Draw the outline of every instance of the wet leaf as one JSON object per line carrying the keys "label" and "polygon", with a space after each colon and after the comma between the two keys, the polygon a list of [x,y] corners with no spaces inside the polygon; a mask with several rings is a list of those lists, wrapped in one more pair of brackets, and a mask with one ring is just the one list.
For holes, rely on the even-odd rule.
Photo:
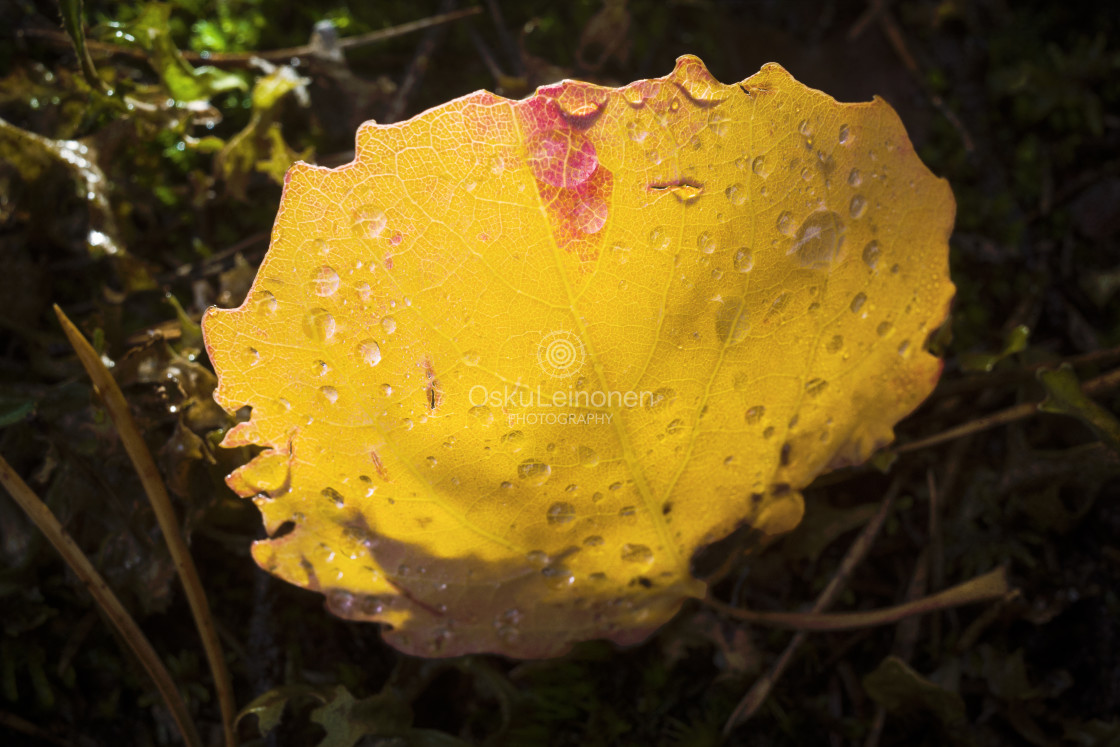
{"label": "wet leaf", "polygon": [[921,676],[902,660],[894,656],[889,656],[882,661],[876,670],[865,676],[863,680],[864,689],[873,700],[890,712],[927,711],[935,715],[942,724],[950,730],[962,727],[967,723],[964,701],[958,693],[950,691]]}
{"label": "wet leaf", "polygon": [[1120,423],[1114,415],[1084,394],[1073,368],[1067,363],[1055,370],[1040,370],[1037,376],[1047,391],[1047,398],[1038,406],[1041,411],[1072,416],[1080,420],[1088,426],[1114,451],[1120,452]]}
{"label": "wet leaf", "polygon": [[843,508],[836,508],[823,501],[811,506],[804,521],[783,541],[783,556],[792,559],[804,559],[815,562],[821,553],[835,540],[844,534],[863,525],[873,517],[879,508],[876,504],[864,504]]}
{"label": "wet leaf", "polygon": [[998,650],[991,646],[986,645],[979,647],[982,660],[982,673],[988,683],[989,690],[998,697],[1005,699],[1028,699],[1040,696],[1042,692],[1029,684],[1023,652],[1020,648],[1009,654]]}
{"label": "wet leaf", "polygon": [[311,720],[321,725],[327,733],[326,739],[319,743],[319,747],[351,747],[366,735],[391,736],[406,732],[413,718],[408,705],[396,690],[387,688],[376,695],[360,700],[354,698],[344,686],[339,685],[329,694],[326,702],[311,713]]}
{"label": "wet leaf", "polygon": [[326,702],[327,698],[320,688],[308,685],[297,684],[280,686],[266,692],[257,697],[242,709],[235,718],[235,723],[240,723],[246,716],[253,715],[257,716],[257,726],[260,734],[264,735],[280,724],[285,709],[290,702],[298,698],[310,697],[322,702]]}
{"label": "wet leaf", "polygon": [[970,352],[960,355],[961,368],[966,371],[990,373],[1001,361],[1026,349],[1030,335],[1030,329],[1024,325],[1017,325],[1006,336],[1002,351],[998,353],[990,353]]}
{"label": "wet leaf", "polygon": [[256,497],[270,537],[252,548],[259,565],[292,583],[322,592],[338,616],[388,623],[387,640],[404,651],[433,657],[487,650],[525,658],[559,655],[579,639],[608,638],[623,644],[641,641],[707,586],[689,575],[690,558],[700,548],[746,526],[762,537],[790,531],[802,517],[801,489],[824,470],[861,462],[893,437],[892,426],[929,394],[943,366],[923,346],[945,317],[953,288],[947,276],[947,238],[955,211],[951,192],[919,162],[895,113],[882,101],[841,105],[771,65],[739,85],[720,85],[695,57],[683,57],[670,75],[613,90],[568,80],[517,103],[480,91],[402,124],[360,129],[355,163],[333,170],[298,163],[289,173],[269,253],[244,304],[236,310],[210,309],[202,325],[219,379],[216,399],[230,412],[250,406],[253,419],[230,430],[223,445],[265,447],[260,456],[228,478],[238,494]]}
{"label": "wet leaf", "polygon": [[157,2],[151,2],[144,5],[140,13],[130,26],[131,36],[149,55],[149,61],[161,78],[167,90],[178,104],[209,99],[219,93],[237,90],[246,90],[248,86],[241,77],[212,66],[193,66],[183,56],[172,40],[170,18],[172,6]]}
{"label": "wet leaf", "polygon": [[283,138],[280,125],[275,121],[279,114],[281,102],[289,94],[293,94],[306,106],[307,94],[303,87],[309,81],[297,75],[292,67],[284,66],[274,67],[268,64],[267,74],[256,81],[252,94],[252,113],[249,123],[222,148],[216,159],[216,169],[225,182],[228,190],[237,197],[244,198],[249,175],[255,171],[267,175],[278,184],[282,184],[285,173],[296,160],[310,158],[311,150],[299,153],[290,148]]}

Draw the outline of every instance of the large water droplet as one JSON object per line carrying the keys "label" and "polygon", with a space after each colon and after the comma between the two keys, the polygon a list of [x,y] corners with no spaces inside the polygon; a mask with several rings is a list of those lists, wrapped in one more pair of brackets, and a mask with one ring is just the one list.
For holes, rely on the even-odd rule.
{"label": "large water droplet", "polygon": [[862,254],[862,258],[865,264],[872,270],[876,268],[881,252],[881,248],[878,241],[872,239],[864,248]]}
{"label": "large water droplet", "polygon": [[746,339],[749,329],[748,315],[744,308],[743,298],[729,298],[721,302],[716,312],[715,319],[715,327],[718,338],[723,342],[729,344],[737,344]]}
{"label": "large water droplet", "polygon": [[524,461],[518,465],[517,470],[518,478],[527,486],[534,487],[542,485],[548,480],[551,474],[551,469],[550,465],[534,459]]}
{"label": "large water droplet", "polygon": [[768,315],[782,312],[789,304],[791,297],[791,293],[788,291],[781,291],[774,299],[768,312]]}
{"label": "large water droplet", "polygon": [[857,168],[853,168],[850,172],[848,178],[848,184],[853,187],[859,187],[862,183],[862,176],[860,170]]}
{"label": "large water droplet", "polygon": [[670,233],[663,227],[659,226],[652,229],[648,236],[649,245],[653,249],[661,251],[667,250],[670,245],[671,241]]}
{"label": "large water droplet", "polygon": [[397,328],[396,320],[391,316],[386,316],[382,318],[380,323],[382,328],[387,334],[391,334],[395,332]]}
{"label": "large water droplet", "polygon": [[865,303],[867,299],[866,293],[860,292],[855,295],[851,301],[850,308],[853,313],[858,313]]}
{"label": "large water droplet", "polygon": [[699,251],[705,254],[710,254],[714,253],[717,247],[717,242],[710,232],[704,231],[698,235],[697,242],[697,247]]}
{"label": "large water droplet", "polygon": [[[338,508],[342,508],[345,502],[344,497],[339,491],[332,487],[327,486],[320,491],[321,496],[322,496],[330,501]],[[332,551],[331,555],[332,559],[334,554]]]}
{"label": "large water droplet", "polygon": [[624,244],[616,242],[611,248],[611,255],[616,262],[621,265],[628,263],[630,252],[630,248]]}
{"label": "large water droplet", "polygon": [[789,211],[783,211],[778,217],[776,225],[778,231],[783,234],[788,235],[792,234],[793,230],[793,214]]}
{"label": "large water droplet", "polygon": [[726,188],[725,195],[729,202],[736,206],[741,206],[745,204],[747,200],[747,191],[745,186],[740,183],[734,183]]}
{"label": "large water droplet", "polygon": [[626,562],[641,564],[651,564],[654,558],[653,554],[648,546],[640,544],[633,544],[627,543],[622,546],[620,555],[622,560]]}
{"label": "large water droplet", "polygon": [[745,420],[748,425],[754,425],[760,422],[765,413],[765,406],[757,405],[747,409],[745,415]]}
{"label": "large water droplet", "polygon": [[598,193],[591,191],[586,194],[582,195],[571,210],[570,217],[572,226],[581,232],[587,234],[596,234],[604,227],[609,216],[609,207],[605,199]]}
{"label": "large water droplet", "polygon": [[589,468],[595,467],[599,464],[600,459],[596,451],[590,447],[584,445],[580,445],[577,450],[578,460],[581,466]]}
{"label": "large water droplet", "polygon": [[845,228],[838,213],[821,210],[813,213],[801,224],[791,248],[787,254],[796,254],[801,265],[806,268],[825,269],[836,259],[843,241]]}
{"label": "large water droplet", "polygon": [[738,248],[733,256],[733,266],[739,272],[746,273],[753,269],[753,254],[751,250],[747,248]]}
{"label": "large water droplet", "polygon": [[523,432],[519,430],[513,430],[503,435],[500,440],[511,452],[516,453],[521,451],[524,447],[525,437]]}
{"label": "large water droplet", "polygon": [[876,331],[879,337],[885,337],[889,335],[893,329],[893,324],[888,321],[884,321],[877,325]]}
{"label": "large water droplet", "polygon": [[850,214],[853,219],[858,219],[862,217],[866,211],[867,207],[867,201],[862,195],[858,194],[851,198],[849,209]]}
{"label": "large water droplet", "polygon": [[844,342],[843,336],[836,334],[830,339],[826,346],[827,352],[835,354],[843,348]]}
{"label": "large water droplet", "polygon": [[534,135],[530,140],[527,148],[529,165],[535,177],[539,180],[555,187],[574,189],[588,180],[598,167],[598,157],[593,143],[577,130],[572,129],[558,130],[545,131]]}
{"label": "large water droplet", "polygon": [[313,285],[313,292],[320,297],[325,297],[333,295],[338,289],[340,285],[340,278],[337,272],[331,266],[324,265],[319,267],[315,274]]}
{"label": "large water droplet", "polygon": [[259,290],[254,295],[254,307],[260,312],[271,314],[277,310],[278,306],[278,302],[273,293],[267,290]]}
{"label": "large water droplet", "polygon": [[621,91],[624,98],[631,106],[638,107],[643,105],[644,101],[652,95],[651,84],[656,84],[656,81],[639,81],[624,87]]}
{"label": "large water droplet", "polygon": [[608,101],[608,97],[605,91],[583,83],[565,84],[560,94],[554,101],[562,116],[575,126],[582,128],[589,127],[602,113],[605,109]]}
{"label": "large water droplet", "polygon": [[675,402],[676,396],[676,392],[672,388],[662,387],[652,392],[646,403],[646,408],[652,412],[659,412],[669,407]]}
{"label": "large water droplet", "polygon": [[335,387],[329,386],[324,386],[319,388],[320,393],[328,403],[335,404],[339,397],[338,391]]}
{"label": "large water droplet", "polygon": [[362,359],[367,365],[374,366],[380,362],[382,357],[381,349],[376,341],[372,339],[367,339],[360,343],[358,347],[358,352]]}
{"label": "large water droplet", "polygon": [[764,178],[768,176],[769,170],[766,163],[765,157],[760,155],[755,158],[752,162],[751,168],[753,173],[758,176]]}
{"label": "large water droplet", "polygon": [[320,343],[329,341],[335,333],[337,327],[334,317],[323,308],[316,307],[309,310],[304,316],[302,322],[302,328],[305,335],[312,340]]}
{"label": "large water droplet", "polygon": [[627,124],[627,132],[630,139],[637,143],[641,143],[649,136],[649,132],[636,122],[632,121]]}
{"label": "large water droplet", "polygon": [[813,378],[805,383],[805,390],[808,397],[816,397],[823,393],[829,383],[825,380],[820,378]]}
{"label": "large water droplet", "polygon": [[848,124],[843,124],[839,127],[838,136],[838,142],[842,145],[847,143],[850,139],[850,128]]}
{"label": "large water droplet", "polygon": [[547,509],[547,520],[550,525],[561,525],[569,523],[575,519],[575,508],[571,503],[563,502],[555,502]]}
{"label": "large water droplet", "polygon": [[676,198],[681,202],[687,205],[693,204],[702,196],[703,187],[688,183],[683,183],[678,185],[672,185],[669,189]]}
{"label": "large water droplet", "polygon": [[549,588],[555,591],[561,591],[571,586],[574,582],[574,575],[569,569],[555,566],[550,566],[542,569],[541,574],[544,577]]}
{"label": "large water droplet", "polygon": [[355,234],[363,238],[376,238],[382,234],[387,226],[387,215],[382,209],[374,205],[364,205],[355,210],[353,227]]}

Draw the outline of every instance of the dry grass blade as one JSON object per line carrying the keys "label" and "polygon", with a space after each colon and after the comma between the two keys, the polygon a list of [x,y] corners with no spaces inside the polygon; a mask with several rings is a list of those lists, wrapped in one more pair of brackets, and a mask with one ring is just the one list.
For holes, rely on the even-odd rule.
{"label": "dry grass blade", "polygon": [[916,616],[964,605],[992,601],[1004,598],[1011,590],[1006,578],[1006,569],[999,568],[938,593],[898,605],[878,610],[830,614],[808,613],[762,612],[740,609],[715,600],[706,600],[707,604],[722,613],[747,622],[771,627],[814,632],[858,629],[862,628],[896,623]]}
{"label": "dry grass blade", "polygon": [[[814,603],[811,613],[820,613],[830,605],[842,590],[855,567],[868,552],[888,516],[905,478],[905,474],[899,474],[892,483],[883,499],[877,512],[867,524],[853,543],[833,577]],[[803,643],[808,633],[802,630],[797,632],[769,671],[757,681],[737,705],[723,728],[723,733],[726,737],[736,728],[749,720],[765,700],[790,663],[793,656]]]}
{"label": "dry grass blade", "polygon": [[222,652],[221,646],[201,581],[182,535],[167,491],[157,467],[132,416],[124,395],[94,349],[56,304],[54,310],[66,335],[91,379],[117,429],[123,444],[138,474],[155,513],[182,583],[203,644],[215,684],[221,711],[226,745],[231,747],[237,743],[233,727],[236,708],[230,676]]}
{"label": "dry grass blade", "polygon": [[105,614],[153,680],[178,727],[186,745],[201,747],[202,743],[179,692],[170,675],[149,641],[104,580],[48,508],[2,457],[0,457],[0,481],[20,506],[45,535],[70,567],[86,586]]}
{"label": "dry grass blade", "polygon": [[[893,452],[900,454],[918,450],[977,433],[1030,417],[1038,413],[1040,403],[1029,402],[1019,404],[948,429],[937,434],[900,445]],[[1090,380],[1081,385],[1082,391],[1088,396],[1098,395],[1120,386],[1120,368]]]}

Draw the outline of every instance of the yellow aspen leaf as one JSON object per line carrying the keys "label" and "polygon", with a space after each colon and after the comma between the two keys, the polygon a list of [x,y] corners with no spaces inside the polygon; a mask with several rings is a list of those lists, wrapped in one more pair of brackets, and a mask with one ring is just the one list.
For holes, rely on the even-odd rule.
{"label": "yellow aspen leaf", "polygon": [[263,446],[261,455],[228,478],[236,492],[257,501],[270,539],[255,543],[252,555],[264,569],[296,585],[321,592],[337,616],[386,623],[385,639],[404,652],[431,657],[486,651],[527,658],[553,656],[588,638],[638,643],[707,587],[688,572],[693,552],[747,525],[768,536],[792,530],[803,514],[800,490],[823,471],[860,462],[893,438],[892,426],[928,396],[943,366],[924,344],[945,318],[951,296],[946,247],[956,208],[949,187],[920,163],[897,116],[884,101],[841,105],[771,64],[738,85],[722,85],[696,57],[685,56],[668,76],[613,89],[567,80],[517,102],[479,91],[392,126],[362,125],[353,162],[334,170],[298,163],[288,173],[268,254],[242,307],[208,312],[202,326],[218,378],[217,401],[230,412],[249,406],[253,416],[227,433],[225,446]]}

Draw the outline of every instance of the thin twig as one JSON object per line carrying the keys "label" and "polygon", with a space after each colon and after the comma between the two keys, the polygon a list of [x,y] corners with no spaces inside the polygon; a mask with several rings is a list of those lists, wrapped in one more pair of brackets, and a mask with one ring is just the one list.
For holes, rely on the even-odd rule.
{"label": "thin twig", "polygon": [[975,150],[974,141],[966,127],[956,114],[938,94],[929,87],[916,60],[911,53],[900,28],[886,4],[883,0],[871,0],[868,9],[849,31],[848,40],[853,41],[862,33],[866,25],[872,20],[877,20],[890,45],[916,82],[925,92],[931,103],[956,130],[966,151],[971,155]]}
{"label": "thin twig", "polygon": [[[1019,404],[949,429],[925,438],[903,444],[894,449],[895,453],[905,453],[922,449],[1030,417],[1038,412],[1039,402]],[[1080,388],[1088,397],[1106,392],[1120,385],[1120,368],[1083,383]]]}
{"label": "thin twig", "polygon": [[914,617],[950,608],[1002,599],[1010,592],[1004,568],[1000,568],[935,594],[878,610],[824,614],[819,613],[765,612],[737,608],[714,599],[708,599],[703,602],[725,615],[754,624],[775,628],[811,632],[850,630],[893,624]]}
{"label": "thin twig", "polygon": [[[437,46],[443,36],[444,28],[431,28],[423,36],[393,100],[387,108],[381,122],[387,124],[394,123],[401,119],[411,96],[419,87]],[[442,0],[440,8],[446,16],[456,4],[456,0]]]}
{"label": "thin twig", "polygon": [[184,702],[170,674],[147,638],[102,577],[47,507],[1,455],[0,458],[0,482],[48,539],[87,588],[108,619],[140,662],[160,693],[186,744],[192,747],[201,747],[202,743]]}
{"label": "thin twig", "polygon": [[505,49],[509,62],[512,66],[515,77],[524,77],[526,73],[524,62],[519,47],[514,41],[508,30],[504,18],[497,0],[485,0],[500,41]]}
{"label": "thin twig", "polygon": [[[899,473],[893,481],[882,501],[878,510],[853,543],[827,586],[814,602],[811,612],[820,614],[829,606],[844,587],[852,571],[869,550],[890,511],[903,483],[904,473]],[[795,635],[769,671],[759,679],[737,705],[723,728],[723,733],[726,737],[736,728],[751,718],[767,697],[808,635],[806,631],[800,630]]]}
{"label": "thin twig", "polygon": [[226,744],[230,747],[237,744],[233,726],[236,708],[231,680],[201,581],[182,535],[167,491],[157,467],[132,416],[124,395],[94,349],[56,304],[54,310],[65,333],[103,402],[118,431],[121,441],[135,468],[151,504],[181,580],[204,647],[215,684],[221,711]]}
{"label": "thin twig", "polygon": [[[184,50],[181,53],[184,59],[194,64],[228,67],[249,67],[253,59],[262,59],[276,63],[284,63],[293,58],[309,57],[315,54],[318,48],[309,44],[296,47],[262,51],[221,53],[217,52],[198,53]],[[337,46],[342,49],[351,49],[395,38],[478,14],[482,9],[478,7],[472,7],[341,39]],[[92,53],[107,56],[123,56],[143,61],[148,59],[148,53],[141,49],[113,44],[86,40],[86,48]],[[54,44],[70,46],[70,39],[65,35],[51,29],[28,29],[20,32],[29,37],[40,38]]]}
{"label": "thin twig", "polygon": [[471,24],[468,28],[468,35],[476,51],[493,78],[495,82],[495,87],[500,87],[503,81],[507,77],[500,67],[493,55],[476,29]]}

